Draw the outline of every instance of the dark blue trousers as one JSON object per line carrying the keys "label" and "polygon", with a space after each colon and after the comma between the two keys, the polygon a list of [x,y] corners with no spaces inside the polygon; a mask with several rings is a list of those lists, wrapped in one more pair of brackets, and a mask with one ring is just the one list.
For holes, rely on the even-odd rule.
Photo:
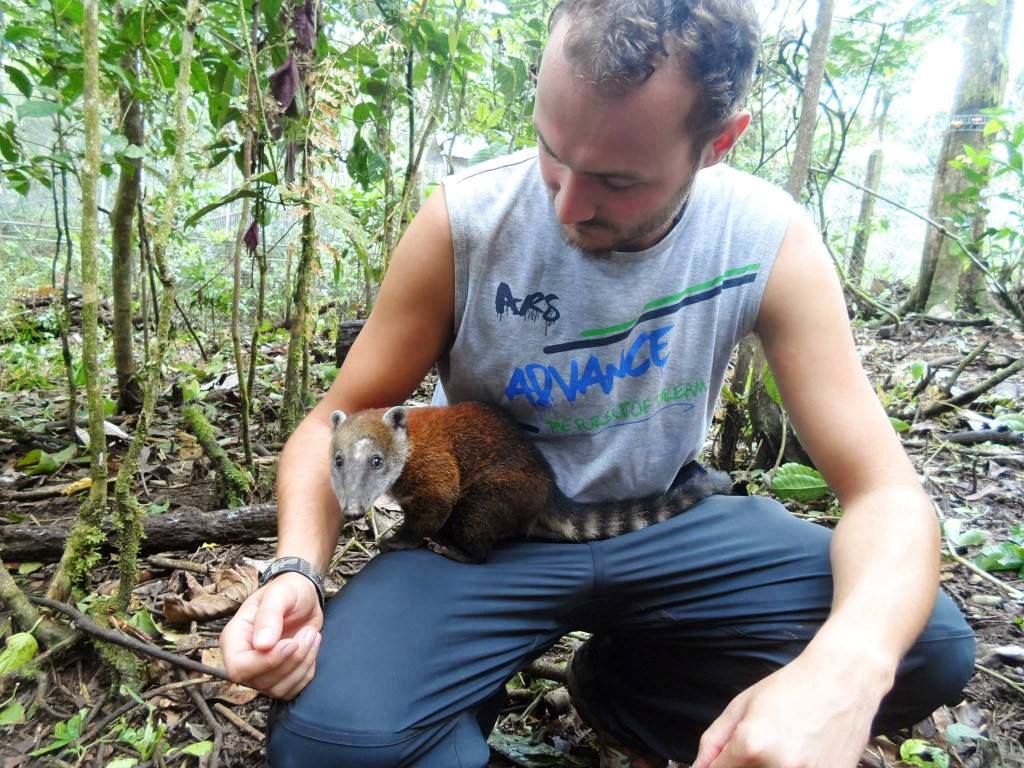
{"label": "dark blue trousers", "polygon": [[[459,564],[421,548],[377,556],[328,603],[315,680],[292,702],[277,708],[267,748],[272,767],[354,767],[483,768],[489,759],[486,738],[495,720],[506,681],[570,630],[593,632],[573,667],[586,712],[617,739],[677,760],[692,761],[700,735],[735,695],[796,657],[829,614],[832,595],[828,529],[794,518],[779,503],[762,497],[712,497],[666,523],[604,541],[585,544],[518,542],[497,548],[484,565]],[[949,597],[940,592],[931,621],[900,665],[895,686],[885,699],[873,725],[877,733],[911,725],[942,705],[956,703],[973,669],[974,635]]]}

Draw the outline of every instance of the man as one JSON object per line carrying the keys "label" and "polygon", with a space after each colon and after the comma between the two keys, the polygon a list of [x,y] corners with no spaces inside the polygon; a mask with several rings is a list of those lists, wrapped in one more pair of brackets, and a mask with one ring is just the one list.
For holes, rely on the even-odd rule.
{"label": "man", "polygon": [[702,768],[854,768],[870,733],[908,725],[957,697],[973,666],[973,635],[947,596],[937,593],[939,537],[933,510],[858,362],[839,285],[814,227],[793,202],[764,182],[719,165],[750,122],[740,106],[750,82],[759,36],[751,11],[743,0],[697,2],[564,0],[556,7],[539,76],[535,115],[539,149],[477,167],[446,181],[417,214],[399,246],[371,316],[332,388],[286,444],[279,471],[279,557],[298,556],[324,573],[338,540],[340,521],[328,474],[329,413],[401,403],[438,360],[445,400],[487,399],[509,410],[548,459],[564,492],[584,502],[660,492],[694,472],[732,349],[747,332],[758,333],[799,437],[845,508],[836,532],[797,520],[768,498],[713,497],[668,522],[594,544],[515,542],[497,548],[485,565],[461,565],[422,549],[377,556],[321,612],[314,573],[280,572],[244,603],[221,637],[230,676],[285,701],[272,722],[268,751],[272,765],[483,767],[506,679],[573,628],[593,632],[569,665],[569,689],[579,712],[600,734],[602,766],[663,766],[669,757]]}

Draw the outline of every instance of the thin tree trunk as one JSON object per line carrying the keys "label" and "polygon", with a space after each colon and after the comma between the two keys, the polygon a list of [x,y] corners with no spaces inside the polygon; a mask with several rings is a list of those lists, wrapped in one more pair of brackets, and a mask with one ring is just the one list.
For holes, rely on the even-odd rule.
{"label": "thin tree trunk", "polygon": [[[69,334],[71,322],[70,314],[69,287],[72,265],[72,245],[69,231],[66,226],[67,222],[66,204],[67,200],[67,185],[66,172],[61,168],[64,207],[60,204],[57,194],[58,185],[56,168],[51,162],[52,196],[54,210],[55,228],[57,236],[51,272],[51,283],[55,300],[57,293],[57,266],[63,242],[67,242],[67,255],[60,293],[60,308],[57,313],[63,364],[68,387],[68,401],[66,417],[66,429],[69,438],[74,439],[77,404],[77,389],[73,359],[70,347]],[[63,152],[63,129],[59,114],[57,117],[58,145]],[[61,219],[62,207],[64,219],[63,225]]]}
{"label": "thin tree trunk", "polygon": [[[240,322],[241,282],[241,262],[245,236],[249,225],[251,202],[249,197],[244,197],[235,239],[233,258],[233,288],[231,322],[231,336],[241,402],[241,435],[246,466],[252,469],[253,463],[250,435],[250,403],[246,367],[242,352]],[[256,74],[251,65],[247,82],[247,108],[243,149],[242,187],[247,184],[252,172],[252,161],[255,136],[254,128],[258,119],[256,97]],[[250,33],[252,50],[257,48],[259,1],[254,0]]]}
{"label": "thin tree trunk", "polygon": [[798,202],[806,182],[810,165],[820,92],[823,79],[830,35],[833,7],[833,0],[819,0],[819,5],[815,30],[812,37],[807,73],[804,79],[801,103],[801,112],[798,124],[793,160],[785,190]]}
{"label": "thin tree trunk", "polygon": [[98,21],[98,0],[85,0],[83,30],[84,71],[83,84],[85,153],[80,178],[82,202],[80,245],[82,269],[82,357],[85,374],[88,407],[91,469],[90,474],[91,485],[88,499],[81,506],[76,523],[49,587],[47,596],[59,600],[65,600],[73,583],[84,580],[98,558],[97,544],[104,538],[99,525],[105,515],[107,504],[107,459],[106,438],[103,425],[104,413],[98,361],[98,309],[97,184],[100,167],[100,113]]}
{"label": "thin tree trunk", "polygon": [[[135,375],[136,369],[133,348],[133,327],[132,294],[134,235],[133,222],[140,196],[142,166],[140,158],[122,157],[119,164],[120,174],[114,207],[110,215],[112,234],[113,343],[118,392],[118,408],[119,412],[136,411],[141,403],[141,389]],[[144,142],[144,128],[140,106],[131,88],[122,83],[118,89],[122,131],[130,147],[142,147]],[[131,48],[120,58],[120,66],[133,83],[138,75],[137,49]],[[119,6],[116,14],[119,21],[123,20],[123,12]]]}
{"label": "thin tree trunk", "polygon": [[864,186],[868,191],[863,192],[850,260],[847,278],[854,288],[860,289],[869,241],[872,232],[876,193],[880,182],[884,155],[883,149],[885,124],[892,96],[887,93],[882,96],[881,112],[878,116],[877,123],[878,144],[869,157]]}
{"label": "thin tree trunk", "polygon": [[159,389],[160,372],[170,333],[171,308],[174,301],[175,281],[166,257],[166,250],[175,217],[181,180],[186,169],[186,154],[192,130],[187,108],[191,92],[190,76],[195,32],[199,18],[200,0],[188,0],[182,34],[178,74],[175,85],[175,116],[176,148],[173,165],[164,196],[160,220],[153,243],[153,256],[162,288],[162,304],[165,309],[158,325],[155,342],[146,368],[142,406],[129,447],[121,462],[115,484],[115,506],[114,523],[118,532],[119,568],[119,585],[115,603],[117,611],[127,611],[137,579],[137,563],[141,537],[143,510],[131,492],[131,483],[138,469],[139,456],[148,437]]}
{"label": "thin tree trunk", "polygon": [[[293,305],[293,313],[290,318],[290,336],[286,367],[286,379],[280,426],[283,435],[290,434],[305,413],[308,375],[308,342],[307,325],[309,321],[309,298],[312,268],[316,257],[317,243],[314,206],[307,201],[303,218],[300,256],[296,271]],[[301,186],[307,197],[311,194],[313,169],[311,160],[312,146],[308,139],[308,134],[312,127],[310,118],[316,105],[316,89],[309,75],[316,62],[316,47],[308,51],[296,51],[296,58],[300,74],[306,86],[306,112],[303,116],[303,154],[301,178]],[[319,20],[319,8],[313,17]]]}
{"label": "thin tree trunk", "polygon": [[[933,181],[928,218],[934,221],[947,221],[956,209],[949,197],[962,191],[969,184],[962,173],[948,164],[961,153],[965,144],[978,151],[988,143],[982,130],[987,119],[980,114],[982,109],[998,106],[1005,90],[1006,74],[1006,27],[1008,23],[1009,0],[972,0],[964,34],[964,61],[954,101],[950,124],[939,156]],[[917,284],[903,309],[911,311],[932,311],[941,304],[951,311],[955,309],[963,260],[948,238],[930,227],[925,238]]]}
{"label": "thin tree trunk", "polygon": [[[290,327],[290,335],[286,367],[285,392],[282,407],[281,429],[284,436],[291,433],[304,415],[305,403],[303,398],[302,373],[307,336],[309,280],[316,246],[314,207],[307,205],[303,220],[300,253],[296,273]],[[308,190],[309,172],[308,150],[303,153],[302,186]]]}

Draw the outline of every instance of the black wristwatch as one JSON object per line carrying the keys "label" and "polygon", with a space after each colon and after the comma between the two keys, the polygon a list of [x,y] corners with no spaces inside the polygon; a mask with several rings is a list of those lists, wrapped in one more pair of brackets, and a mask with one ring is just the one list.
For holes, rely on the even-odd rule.
{"label": "black wristwatch", "polygon": [[325,590],[323,581],[316,567],[311,563],[296,556],[286,556],[273,561],[259,574],[259,586],[261,587],[280,574],[288,572],[296,572],[308,578],[315,587],[321,608],[323,608],[325,600]]}

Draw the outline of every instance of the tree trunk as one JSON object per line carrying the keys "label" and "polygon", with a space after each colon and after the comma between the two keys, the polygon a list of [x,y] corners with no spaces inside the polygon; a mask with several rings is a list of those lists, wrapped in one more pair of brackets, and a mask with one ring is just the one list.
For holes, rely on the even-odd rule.
{"label": "tree trunk", "polygon": [[809,169],[818,110],[819,96],[824,74],[826,57],[828,49],[833,8],[833,0],[819,0],[819,5],[815,30],[812,37],[807,73],[804,79],[801,103],[801,112],[798,124],[793,160],[785,190],[798,202],[806,182]]}
{"label": "tree trunk", "polygon": [[873,223],[873,216],[875,205],[875,195],[880,181],[884,155],[883,151],[885,124],[892,96],[886,93],[881,96],[882,107],[876,123],[878,138],[878,144],[869,157],[860,209],[851,254],[847,278],[851,285],[858,290],[861,288],[863,271]]}
{"label": "tree trunk", "polygon": [[200,14],[199,0],[188,0],[182,34],[178,73],[175,84],[175,119],[176,149],[173,163],[162,203],[161,216],[154,240],[152,253],[161,286],[161,303],[165,309],[159,322],[153,348],[146,367],[142,406],[129,447],[121,462],[115,485],[115,502],[114,523],[118,533],[119,567],[119,586],[115,605],[121,613],[127,610],[137,578],[137,560],[143,528],[142,521],[143,511],[131,491],[131,483],[137,473],[139,456],[148,436],[159,391],[161,369],[170,334],[171,308],[174,302],[175,281],[166,257],[166,251],[175,217],[181,181],[185,173],[187,148],[192,131],[187,108],[191,92],[190,77],[194,38]]}
{"label": "tree trunk", "polygon": [[[209,541],[230,544],[251,543],[276,534],[276,506],[271,503],[247,507],[206,512],[193,507],[183,507],[158,515],[146,515],[143,520],[143,537],[140,542],[140,554],[194,549]],[[50,561],[60,556],[70,532],[68,524],[63,520],[48,525],[22,524],[0,526],[0,537],[4,544],[3,557],[7,562]],[[103,529],[109,537],[114,534],[113,526],[105,522]]]}
{"label": "tree trunk", "polygon": [[[241,436],[246,466],[251,468],[253,464],[250,435],[250,405],[249,382],[247,378],[241,343],[240,310],[242,284],[241,277],[241,261],[246,232],[249,227],[251,202],[249,197],[244,197],[234,244],[233,261],[233,287],[231,321],[232,346],[238,379],[241,404]],[[247,107],[243,151],[242,186],[246,185],[252,173],[253,154],[255,141],[255,129],[258,119],[256,72],[251,67],[247,80]],[[251,12],[250,43],[252,50],[256,50],[258,43],[259,0],[254,0]],[[250,356],[256,351],[251,347]]]}
{"label": "tree trunk", "polygon": [[84,58],[83,86],[85,151],[81,174],[81,222],[80,245],[82,268],[82,360],[85,372],[89,423],[91,482],[89,497],[82,505],[75,525],[49,587],[47,597],[59,600],[65,600],[73,583],[84,580],[98,559],[97,545],[103,538],[98,526],[105,515],[107,503],[107,459],[106,438],[103,425],[104,416],[103,399],[98,361],[98,315],[97,180],[99,176],[101,158],[98,20],[98,0],[85,0],[82,37]]}
{"label": "tree trunk", "polygon": [[[317,240],[314,203],[306,201],[304,208],[300,254],[296,272],[293,300],[293,312],[290,318],[290,337],[287,357],[285,391],[281,411],[280,428],[283,436],[290,434],[304,415],[306,406],[305,398],[308,378],[308,348],[309,297],[312,272],[317,250]],[[316,62],[316,48],[302,50],[295,45],[294,50],[300,75],[305,86],[305,113],[300,117],[302,121],[303,151],[301,186],[307,198],[313,195],[313,166],[311,158],[312,147],[307,135],[313,128],[310,119],[316,100],[316,91],[313,78],[309,76]],[[299,12],[299,2],[294,2],[293,13]],[[313,14],[315,19],[319,20],[319,10]],[[319,32],[314,29],[313,40]]]}
{"label": "tree trunk", "polygon": [[[121,157],[119,165],[120,173],[114,208],[110,214],[112,234],[113,337],[114,358],[118,391],[118,408],[120,412],[137,411],[141,403],[141,389],[135,375],[136,370],[133,349],[132,277],[133,270],[134,234],[133,222],[140,196],[142,165],[140,158]],[[144,142],[143,119],[139,103],[130,87],[122,83],[119,87],[119,114],[123,116],[122,131],[130,147],[142,147]],[[120,66],[134,83],[138,75],[137,49],[132,48],[121,57]],[[122,19],[123,14],[119,6],[117,13],[118,20]]]}
{"label": "tree trunk", "polygon": [[[961,153],[964,144],[980,150],[987,143],[982,131],[987,120],[981,113],[982,109],[998,106],[1002,99],[1006,80],[1006,42],[1010,0],[971,0],[964,35],[964,61],[954,100],[952,115],[938,160],[931,193],[928,218],[940,222],[948,221],[956,207],[947,198],[962,191],[968,184],[963,174],[948,164]],[[955,309],[963,261],[948,238],[930,226],[925,238],[917,284],[903,309],[918,312],[931,311],[942,304],[951,311]]]}

